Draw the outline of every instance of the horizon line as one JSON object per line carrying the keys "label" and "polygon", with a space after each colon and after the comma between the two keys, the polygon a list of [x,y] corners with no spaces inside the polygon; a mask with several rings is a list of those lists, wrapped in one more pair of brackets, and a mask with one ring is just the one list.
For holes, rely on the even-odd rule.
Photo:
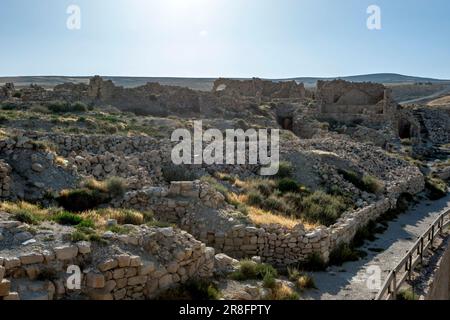
{"label": "horizon line", "polygon": [[95,76],[98,76],[106,78],[153,78],[176,79],[216,79],[220,78],[237,79],[250,79],[257,78],[265,80],[292,80],[300,78],[325,79],[333,79],[355,77],[371,76],[382,75],[390,75],[414,78],[420,78],[433,80],[440,81],[450,81],[450,77],[445,79],[446,78],[436,78],[428,76],[411,75],[399,73],[391,72],[379,72],[375,73],[358,74],[348,75],[326,76],[304,76],[282,77],[264,77],[254,76],[244,77],[240,76],[236,77],[232,76],[218,76],[214,77],[208,76],[203,77],[193,76],[153,76],[131,75],[103,75],[99,74],[85,75],[63,75],[59,74],[53,75],[41,75],[43,74],[35,75],[0,75],[0,78],[13,78],[36,77],[49,78],[53,77],[80,78],[91,78]]}

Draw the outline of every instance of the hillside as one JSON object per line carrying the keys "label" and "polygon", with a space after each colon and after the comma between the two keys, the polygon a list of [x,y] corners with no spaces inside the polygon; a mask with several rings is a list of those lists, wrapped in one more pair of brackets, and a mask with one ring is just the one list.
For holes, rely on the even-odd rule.
{"label": "hillside", "polygon": [[[274,79],[274,81],[280,81],[293,80],[305,83],[305,87],[314,87],[318,80],[326,80],[341,79],[354,82],[374,82],[389,85],[425,83],[441,84],[446,83],[450,83],[450,80],[444,80],[403,75],[397,74],[384,73],[380,74],[374,74],[350,76],[330,78],[308,77],[301,77],[286,79]],[[191,88],[191,89],[208,91],[212,88],[215,78],[182,78],[160,77],[124,77],[104,76],[103,78],[107,80],[111,80],[117,85],[128,87],[136,87],[144,84],[148,82],[157,82],[163,85],[172,85]],[[19,88],[32,84],[36,84],[44,87],[48,89],[60,84],[68,82],[79,83],[88,83],[90,76],[77,77],[63,76],[23,76],[19,77],[0,77],[0,86],[8,82],[13,82]]]}

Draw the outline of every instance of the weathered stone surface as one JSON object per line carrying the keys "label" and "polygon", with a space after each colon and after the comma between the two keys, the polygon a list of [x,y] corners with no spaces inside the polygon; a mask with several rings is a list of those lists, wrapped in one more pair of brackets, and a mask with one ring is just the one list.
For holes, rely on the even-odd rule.
{"label": "weathered stone surface", "polygon": [[11,286],[11,284],[9,280],[3,279],[0,283],[0,297],[4,297],[9,295],[10,290]]}
{"label": "weathered stone surface", "polygon": [[72,259],[76,257],[78,253],[78,247],[73,245],[69,245],[71,246],[63,246],[54,248],[55,253],[58,260],[68,260]]}
{"label": "weathered stone surface", "polygon": [[115,259],[109,259],[101,263],[97,266],[99,270],[103,272],[106,271],[116,268],[118,265],[118,261]]}
{"label": "weathered stone surface", "polygon": [[91,252],[91,244],[90,242],[82,241],[77,243],[78,251],[81,254],[87,254]]}
{"label": "weathered stone surface", "polygon": [[130,261],[131,259],[129,255],[120,255],[116,256],[116,258],[118,260],[118,264],[121,268],[130,266]]}
{"label": "weathered stone surface", "polygon": [[159,285],[159,289],[163,290],[169,288],[173,283],[173,279],[171,275],[169,274],[168,274],[161,277],[158,282]]}
{"label": "weathered stone surface", "polygon": [[130,286],[134,286],[140,284],[145,284],[147,280],[147,276],[135,276],[137,277],[132,277],[128,279],[128,285]]}
{"label": "weathered stone surface", "polygon": [[86,285],[91,288],[97,289],[99,288],[103,288],[105,285],[105,278],[103,274],[100,274],[91,272],[87,274],[86,279]]}
{"label": "weathered stone surface", "polygon": [[29,253],[19,257],[20,261],[22,265],[27,265],[31,264],[42,263],[44,260],[44,258],[42,254],[36,253]]}
{"label": "weathered stone surface", "polygon": [[14,257],[12,258],[5,258],[4,262],[4,266],[6,269],[7,270],[15,268],[20,266],[21,265],[20,260],[19,258]]}

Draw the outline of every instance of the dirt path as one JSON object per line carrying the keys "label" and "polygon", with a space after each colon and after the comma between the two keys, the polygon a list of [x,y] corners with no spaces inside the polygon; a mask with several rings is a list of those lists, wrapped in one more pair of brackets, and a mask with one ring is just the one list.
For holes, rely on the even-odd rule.
{"label": "dirt path", "polygon": [[412,246],[417,239],[431,224],[440,213],[450,208],[450,194],[445,197],[436,201],[424,201],[389,223],[388,228],[383,234],[377,236],[377,240],[370,242],[366,241],[365,245],[361,248],[369,254],[365,258],[355,262],[349,262],[340,267],[331,267],[325,272],[316,272],[312,274],[318,289],[306,292],[303,297],[306,299],[339,300],[369,300],[375,297],[377,290],[371,290],[367,287],[366,282],[368,277],[367,268],[371,266],[379,266],[382,271],[382,281],[383,283],[390,270],[394,268]]}

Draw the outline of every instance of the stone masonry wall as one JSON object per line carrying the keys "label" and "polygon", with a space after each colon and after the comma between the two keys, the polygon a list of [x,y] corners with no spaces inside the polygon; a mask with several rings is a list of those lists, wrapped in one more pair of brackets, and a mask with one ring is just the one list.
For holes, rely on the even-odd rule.
{"label": "stone masonry wall", "polygon": [[[278,265],[285,265],[294,264],[304,260],[313,253],[318,253],[327,261],[331,251],[341,243],[349,243],[360,228],[395,206],[398,197],[405,192],[412,194],[420,192],[424,187],[423,177],[419,176],[402,181],[390,187],[385,194],[389,196],[356,211],[346,213],[333,225],[328,228],[320,227],[311,231],[306,231],[301,224],[292,229],[277,225],[271,225],[260,227],[253,226],[250,221],[244,220],[240,221],[229,216],[221,214],[221,209],[226,211],[227,205],[223,196],[205,183],[195,182],[172,182],[170,189],[158,188],[148,189],[144,192],[135,192],[127,194],[118,206],[131,206],[135,208],[154,210],[159,219],[178,223],[185,230],[193,234],[196,238],[217,250],[236,258],[260,256],[263,261]],[[216,211],[204,210],[205,204]]]}
{"label": "stone masonry wall", "polygon": [[[155,298],[158,294],[169,288],[196,278],[208,278],[212,276],[214,268],[214,249],[209,248],[186,232],[171,228],[152,228],[141,226],[134,233],[127,235],[120,235],[109,233],[104,235],[113,245],[104,246],[90,242],[66,243],[52,248],[27,251],[25,247],[19,251],[13,250],[0,251],[0,300],[22,299],[41,300],[63,299],[75,295],[84,299],[106,300],[147,299]],[[81,266],[81,286],[79,290],[68,287],[68,278],[71,274],[67,273],[67,266]],[[0,221],[0,228],[5,233],[14,233],[21,225],[15,221]]]}
{"label": "stone masonry wall", "polygon": [[11,167],[6,163],[2,160],[0,160],[0,198],[5,197],[9,197],[10,195],[11,181],[11,175],[10,177],[11,171]]}

